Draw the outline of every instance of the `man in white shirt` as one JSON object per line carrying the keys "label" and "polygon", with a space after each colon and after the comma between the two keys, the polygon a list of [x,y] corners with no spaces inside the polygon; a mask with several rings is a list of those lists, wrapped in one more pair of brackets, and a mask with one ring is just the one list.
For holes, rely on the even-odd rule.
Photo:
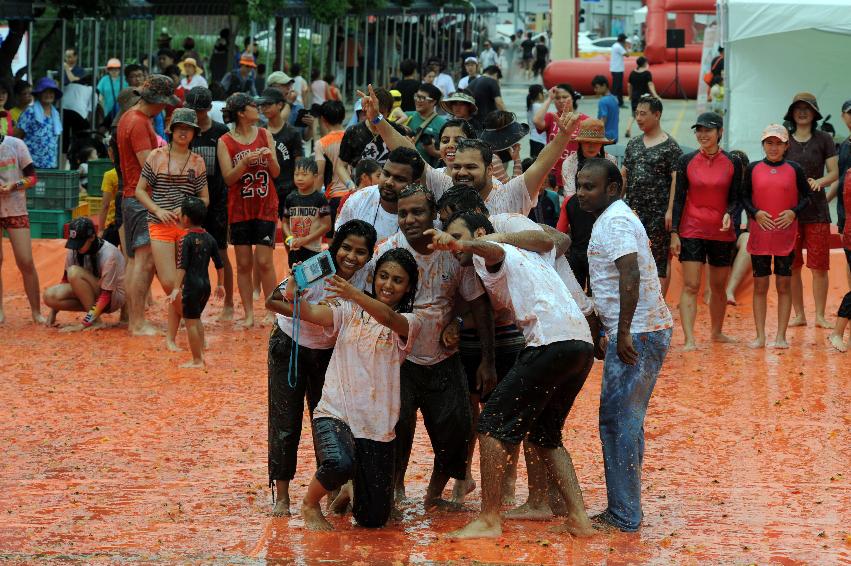
{"label": "man in white shirt", "polygon": [[441,332],[453,319],[457,294],[468,303],[483,345],[482,360],[477,374],[484,390],[489,392],[495,386],[493,312],[479,281],[463,279],[461,268],[449,252],[432,250],[429,246],[432,240],[425,232],[433,228],[437,212],[433,196],[423,185],[411,184],[399,195],[397,207],[399,231],[377,247],[373,260],[364,268],[370,280],[378,258],[389,249],[403,247],[412,253],[420,269],[419,283],[413,311],[423,319],[423,326],[410,354],[400,369],[401,410],[396,430],[395,488],[397,501],[404,498],[404,477],[413,444],[417,409],[421,411],[435,455],[434,465],[424,500],[426,509],[451,506],[441,496],[450,477],[465,480],[472,422],[468,400],[467,381],[456,346],[448,348],[441,340]]}
{"label": "man in white shirt", "polygon": [[622,33],[618,35],[617,40],[611,47],[610,66],[610,71],[612,78],[612,92],[618,99],[618,106],[624,108],[623,95],[623,81],[625,66],[624,59],[628,54],[626,47],[627,36]]}
{"label": "man in white shirt", "polygon": [[511,454],[524,438],[534,445],[539,457],[543,460],[568,506],[564,529],[575,536],[591,536],[593,529],[586,513],[580,487],[570,458],[561,441],[561,431],[569,411],[593,364],[593,343],[589,326],[558,274],[547,259],[541,255],[506,244],[487,241],[484,237],[494,232],[493,226],[483,214],[466,212],[455,215],[444,232],[432,231],[432,247],[436,250],[449,250],[462,265],[472,265],[496,308],[512,307],[527,343],[512,369],[499,384],[484,407],[477,429],[481,448],[482,490],[482,509],[479,517],[449,536],[455,538],[499,537],[502,533],[500,512],[503,476]]}
{"label": "man in white shirt", "polygon": [[358,219],[369,223],[376,229],[378,244],[399,231],[397,209],[399,194],[410,184],[419,180],[422,175],[425,164],[422,158],[416,150],[406,147],[399,147],[390,152],[383,167],[381,183],[358,190],[347,199],[337,216],[335,224],[335,230],[350,220]]}
{"label": "man in white shirt", "polygon": [[498,65],[498,55],[496,51],[492,48],[490,41],[485,41],[483,44],[483,50],[480,55],[479,59],[483,68],[489,67],[493,65]]}
{"label": "man in white shirt", "polygon": [[470,82],[478,77],[478,61],[476,57],[470,56],[464,60],[464,67],[467,74],[459,80],[458,87],[459,90],[467,88]]}
{"label": "man in white shirt", "polygon": [[450,75],[444,72],[445,64],[441,61],[434,61],[429,65],[429,69],[435,72],[434,85],[440,90],[444,98],[455,92],[456,89],[454,81]]}
{"label": "man in white shirt", "polygon": [[605,348],[605,361],[600,400],[599,424],[603,451],[608,503],[606,510],[593,519],[602,528],[637,531],[643,518],[641,507],[641,470],[644,448],[644,421],[649,400],[671,341],[673,322],[663,297],[648,237],[638,217],[621,199],[623,180],[617,165],[605,159],[594,158],[586,161],[577,178],[577,198],[582,209],[596,216],[588,248],[590,282],[596,310],[606,334],[607,344],[601,339],[598,348]]}

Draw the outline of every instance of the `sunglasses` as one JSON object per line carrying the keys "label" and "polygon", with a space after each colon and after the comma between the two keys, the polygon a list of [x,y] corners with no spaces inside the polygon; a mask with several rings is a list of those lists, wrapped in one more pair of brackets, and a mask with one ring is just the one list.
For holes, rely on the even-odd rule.
{"label": "sunglasses", "polygon": [[431,101],[435,100],[431,97],[420,95],[418,94],[414,96],[414,100],[417,101],[423,102],[424,101]]}

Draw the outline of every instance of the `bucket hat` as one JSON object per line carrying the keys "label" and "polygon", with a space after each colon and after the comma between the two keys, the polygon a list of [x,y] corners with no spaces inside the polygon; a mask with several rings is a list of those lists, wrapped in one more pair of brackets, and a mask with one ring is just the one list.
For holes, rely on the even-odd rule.
{"label": "bucket hat", "polygon": [[793,110],[795,105],[799,102],[804,102],[812,109],[815,115],[814,121],[821,120],[822,116],[819,109],[816,96],[808,92],[800,92],[794,96],[791,104],[790,104],[784,117],[784,121],[793,122],[794,124]]}
{"label": "bucket hat", "polygon": [[37,96],[46,90],[54,90],[57,100],[62,97],[62,92],[56,82],[52,79],[48,77],[43,77],[36,82],[35,87],[31,90],[32,94]]}
{"label": "bucket hat", "polygon": [[174,110],[170,124],[169,123],[168,133],[172,133],[174,127],[179,124],[187,125],[194,128],[196,135],[200,132],[196,111],[192,109],[183,107],[185,108],[178,108]]}
{"label": "bucket hat", "polygon": [[451,104],[455,102],[461,102],[469,104],[473,107],[473,114],[478,112],[474,97],[463,92],[456,91],[448,97],[441,100],[439,104],[444,111],[452,115]]}
{"label": "bucket hat", "polygon": [[517,122],[516,117],[508,124],[498,129],[484,129],[479,136],[480,140],[489,144],[495,151],[499,151],[510,148],[524,137],[529,134],[530,128],[527,124]]}
{"label": "bucket hat", "polygon": [[240,56],[239,63],[240,66],[248,66],[252,68],[256,68],[257,66],[253,56],[247,53],[245,53]]}
{"label": "bucket hat", "polygon": [[605,137],[605,125],[603,121],[596,119],[585,119],[580,124],[575,139],[578,142],[594,142],[606,145],[614,143],[614,141]]}
{"label": "bucket hat", "polygon": [[176,106],[180,104],[180,100],[174,93],[175,87],[173,82],[168,76],[157,74],[153,74],[148,77],[140,88],[134,91],[138,95],[145,101],[152,104],[164,104],[172,106]]}

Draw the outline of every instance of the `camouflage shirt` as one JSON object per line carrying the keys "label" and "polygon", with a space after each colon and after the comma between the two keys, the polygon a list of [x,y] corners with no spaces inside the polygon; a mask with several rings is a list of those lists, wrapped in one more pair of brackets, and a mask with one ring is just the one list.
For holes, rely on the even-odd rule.
{"label": "camouflage shirt", "polygon": [[623,164],[627,172],[626,202],[637,214],[649,233],[660,226],[664,227],[664,216],[667,210],[673,173],[682,154],[682,150],[672,136],[668,135],[668,139],[652,147],[644,147],[644,135],[630,139],[626,147]]}

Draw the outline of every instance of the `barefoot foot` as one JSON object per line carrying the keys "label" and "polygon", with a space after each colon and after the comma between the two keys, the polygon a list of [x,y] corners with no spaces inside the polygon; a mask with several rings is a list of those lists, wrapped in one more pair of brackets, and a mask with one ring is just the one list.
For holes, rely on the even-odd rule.
{"label": "barefoot foot", "polygon": [[495,519],[486,519],[481,516],[462,528],[448,534],[447,537],[451,539],[491,538],[499,538],[502,534],[501,523],[498,517]]}
{"label": "barefoot foot", "polygon": [[794,327],[807,326],[807,322],[805,317],[801,316],[797,316],[789,320],[788,327]]}
{"label": "barefoot foot", "polygon": [[765,346],[765,338],[757,338],[749,343],[748,346],[749,348],[756,349],[764,348]]}
{"label": "barefoot foot", "polygon": [[539,506],[530,504],[529,501],[519,506],[504,513],[503,517],[507,519],[542,521],[552,519],[554,515],[548,505],[544,503]]}
{"label": "barefoot foot", "polygon": [[246,314],[245,318],[240,322],[241,327],[248,329],[253,328],[254,324],[254,317],[253,313],[249,314]]}
{"label": "barefoot foot", "polygon": [[308,530],[315,531],[334,531],[333,527],[322,514],[320,507],[310,507],[303,505],[301,510],[305,526]]}
{"label": "barefoot foot", "polygon": [[234,309],[233,305],[225,305],[218,318],[219,321],[232,321],[234,316]]}
{"label": "barefoot foot", "polygon": [[273,516],[279,517],[284,516],[292,516],[288,505],[290,504],[289,499],[285,498],[286,499],[278,499],[272,509],[271,514]]}
{"label": "barefoot foot", "polygon": [[712,341],[719,343],[735,343],[736,341],[735,339],[726,335],[722,333],[712,335]]}
{"label": "barefoot foot", "polygon": [[176,343],[174,339],[166,339],[166,346],[169,351],[174,352],[179,352],[183,350],[176,344]]}
{"label": "barefoot foot", "polygon": [[38,311],[32,311],[32,320],[34,324],[41,325],[47,325],[48,319]]}
{"label": "barefoot foot", "polygon": [[683,350],[685,352],[689,352],[694,351],[698,349],[696,342],[692,340],[687,340],[684,345]]}
{"label": "barefoot foot", "polygon": [[732,295],[727,295],[727,305],[732,306],[737,306],[737,302],[734,296]]}
{"label": "barefoot foot", "polygon": [[563,524],[551,527],[547,530],[554,533],[569,534],[575,537],[584,538],[590,537],[596,534],[594,526],[588,518],[579,519],[572,517],[567,517]]}
{"label": "barefoot foot", "polygon": [[424,507],[426,511],[434,511],[459,512],[467,510],[462,504],[450,501],[440,498],[424,499]]}
{"label": "barefoot foot", "polygon": [[157,336],[161,332],[154,326],[147,322],[142,323],[142,324],[131,330],[131,336]]}
{"label": "barefoot foot", "polygon": [[593,528],[598,531],[605,532],[619,532],[620,528],[610,522],[606,513],[604,512],[590,518],[591,523]]}
{"label": "barefoot foot", "polygon": [[455,480],[451,501],[454,503],[462,504],[466,496],[474,491],[476,487],[475,481],[471,479],[467,479],[463,480]]}
{"label": "barefoot foot", "polygon": [[826,329],[832,329],[834,328],[834,324],[828,321],[823,317],[818,317],[817,316],[815,324],[817,328],[818,327]]}
{"label": "barefoot foot", "polygon": [[788,341],[784,338],[776,338],[774,342],[771,345],[772,348],[779,349],[786,349],[790,348]]}
{"label": "barefoot foot", "polygon": [[186,362],[179,367],[183,368],[206,368],[204,360],[192,360],[187,362]]}
{"label": "barefoot foot", "polygon": [[830,343],[833,347],[840,352],[847,352],[847,345],[843,342],[842,337],[831,334],[828,339]]}
{"label": "barefoot foot", "polygon": [[329,507],[330,511],[341,516],[346,513],[353,496],[353,487],[351,482],[347,482],[341,489],[339,493],[330,504]]}

